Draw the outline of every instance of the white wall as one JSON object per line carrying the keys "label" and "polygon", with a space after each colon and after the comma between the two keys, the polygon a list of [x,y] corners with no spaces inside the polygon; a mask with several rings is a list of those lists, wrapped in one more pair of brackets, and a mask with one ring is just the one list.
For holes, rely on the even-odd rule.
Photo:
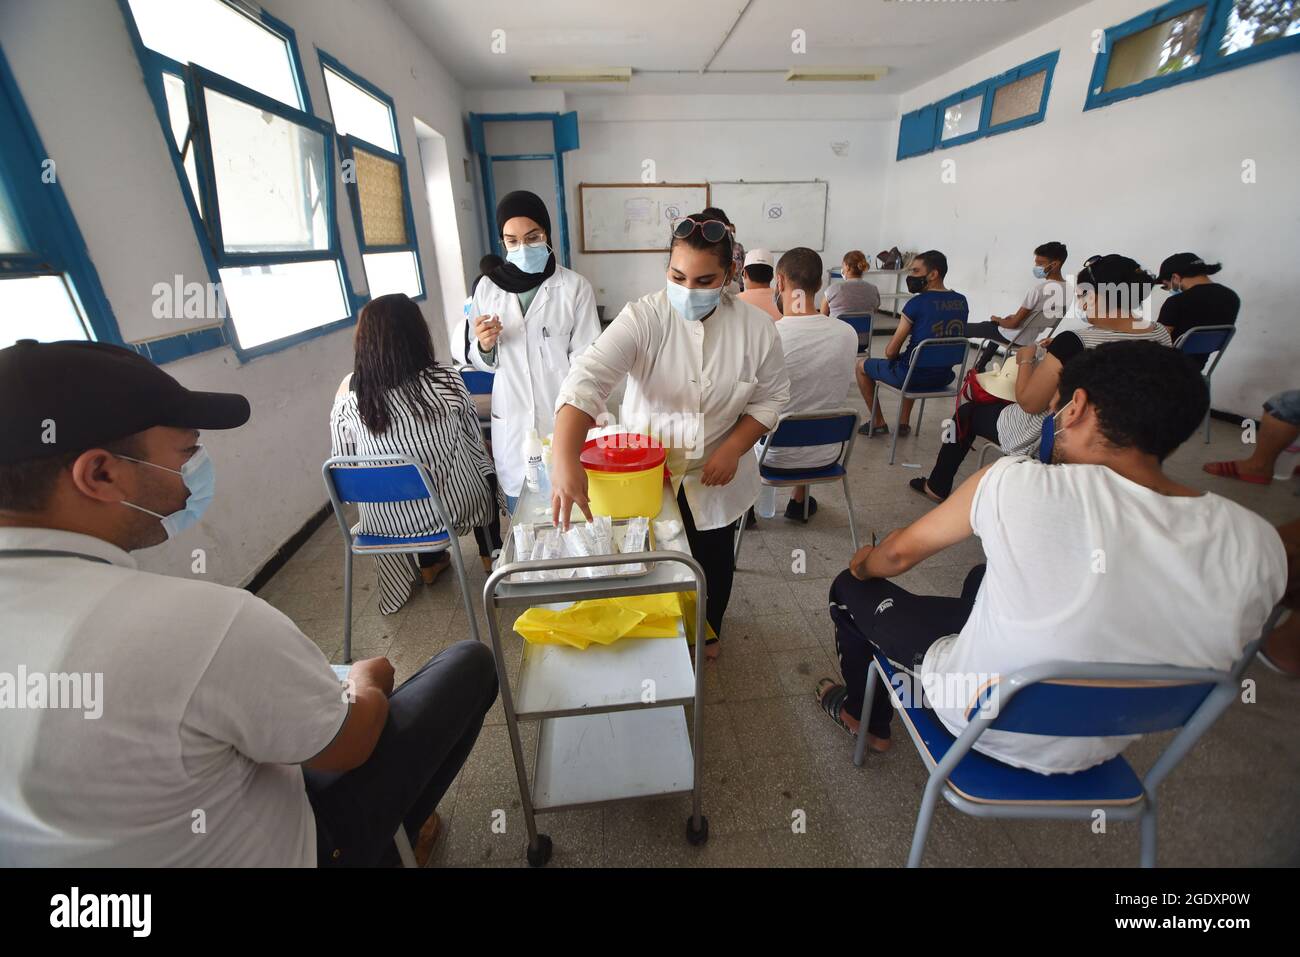
{"label": "white wall", "polygon": [[[58,175],[126,341],[172,335],[198,323],[153,319],[153,285],[179,274],[187,281],[208,281],[197,237],[167,151],[170,145],[158,121],[118,3],[75,0],[0,5],[0,40],[46,149],[57,164]],[[210,580],[242,585],[327,501],[319,466],[329,452],[328,413],[337,382],[351,366],[351,327],[243,364],[226,348],[169,364],[165,369],[190,388],[242,392],[252,404],[252,419],[242,430],[206,434],[217,469],[218,494],[207,518],[181,541],[140,554],[142,567],[171,574],[190,575],[190,549],[205,548]],[[441,355],[447,355],[447,338],[430,221],[411,114],[418,115],[446,137],[457,204],[471,203],[452,225],[467,250],[477,249],[475,191],[461,173],[466,149],[461,89],[382,0],[267,0],[267,10],[294,28],[316,113],[328,116],[328,100],[314,45],[328,52],[395,98],[429,300],[423,305]],[[351,280],[360,291],[366,282],[348,202],[339,202],[339,229]],[[459,302],[444,307],[459,314]]]}
{"label": "white wall", "polygon": [[[1239,334],[1215,376],[1214,407],[1254,416],[1271,392],[1299,386],[1300,342],[1294,307],[1295,261],[1300,222],[1300,183],[1295,174],[1299,124],[1300,56],[1289,55],[1082,113],[1094,59],[1091,33],[1120,23],[1156,4],[1131,0],[1097,0],[903,95],[902,112],[913,110],[1052,50],[1061,51],[1043,124],[891,164],[882,243],[913,249],[937,248],[949,255],[949,285],[969,296],[975,320],[1013,311],[1031,280],[1032,248],[1051,239],[1067,243],[1073,269],[1089,254],[1117,252],[1132,256],[1154,272],[1165,255],[1190,250],[1225,266],[1217,278],[1242,295]],[[1242,183],[1242,162],[1257,163],[1257,183]],[[955,161],[956,183],[941,181],[942,162]],[[888,152],[896,154],[897,122]]]}
{"label": "white wall", "polygon": [[[628,302],[664,286],[667,255],[660,253],[582,254],[578,215],[578,183],[640,182],[644,159],[653,160],[658,181],[679,182],[822,179],[828,181],[828,215],[823,258],[828,267],[837,264],[844,253],[857,247],[871,254],[878,251],[887,171],[892,159],[891,139],[897,116],[897,97],[808,94],[773,97],[734,95],[683,97],[649,96],[569,96],[566,106],[579,112],[580,149],[564,155],[573,267],[590,279],[609,320]],[[844,156],[834,154],[831,143],[848,143]],[[736,238],[748,248],[755,245],[739,233]]]}

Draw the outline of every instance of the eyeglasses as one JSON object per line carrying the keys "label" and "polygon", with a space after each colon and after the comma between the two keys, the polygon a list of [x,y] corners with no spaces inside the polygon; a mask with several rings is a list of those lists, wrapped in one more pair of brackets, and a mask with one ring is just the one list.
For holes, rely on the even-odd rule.
{"label": "eyeglasses", "polygon": [[728,224],[718,220],[698,221],[685,217],[675,221],[673,225],[673,237],[680,239],[685,239],[690,236],[695,229],[699,229],[706,242],[717,243],[728,236]]}
{"label": "eyeglasses", "polygon": [[507,250],[514,250],[519,248],[524,245],[539,245],[545,242],[545,231],[535,230],[525,236],[522,241],[512,236],[508,237],[503,237],[503,244]]}

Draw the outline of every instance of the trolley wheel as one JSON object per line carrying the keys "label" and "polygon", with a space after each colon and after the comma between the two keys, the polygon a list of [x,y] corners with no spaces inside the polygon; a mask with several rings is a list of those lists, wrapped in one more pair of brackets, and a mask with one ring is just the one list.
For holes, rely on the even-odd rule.
{"label": "trolley wheel", "polygon": [[686,834],[688,842],[693,846],[700,846],[707,842],[709,835],[709,824],[707,816],[700,815],[700,825],[698,829],[694,826],[694,815],[687,818]]}
{"label": "trolley wheel", "polygon": [[552,856],[553,848],[551,838],[545,834],[537,834],[537,848],[529,847],[527,851],[527,860],[530,867],[541,867],[548,863]]}

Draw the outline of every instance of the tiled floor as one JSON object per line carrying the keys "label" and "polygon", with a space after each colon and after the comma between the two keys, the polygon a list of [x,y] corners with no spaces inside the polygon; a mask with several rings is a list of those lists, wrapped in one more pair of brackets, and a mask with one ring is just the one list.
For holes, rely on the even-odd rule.
{"label": "tiled floor", "polygon": [[[817,496],[821,510],[807,527],[776,518],[747,533],[726,624],[723,655],[706,672],[703,796],[712,834],[706,846],[694,849],[685,842],[686,797],[539,816],[539,825],[554,838],[553,866],[903,865],[926,771],[898,723],[892,751],[853,768],[850,739],[820,712],[812,694],[818,677],[837,674],[826,601],[829,584],[852,552],[840,490],[827,486]],[[1159,862],[1170,867],[1300,864],[1300,825],[1293,802],[1300,789],[1300,686],[1255,663],[1247,675],[1257,683],[1255,704],[1236,703],[1162,787]],[[1100,835],[1086,822],[989,821],[966,817],[941,802],[924,859],[931,866],[1137,865],[1137,825],[1114,822]],[[439,807],[447,828],[434,856],[434,865],[521,865],[525,834],[503,713],[498,700],[469,761]],[[398,614],[378,614],[373,574],[361,559],[354,605],[354,656],[388,655],[401,681],[431,655],[469,634],[466,613],[451,575],[418,592]],[[859,440],[850,469],[859,533],[884,532],[917,518],[929,506],[905,484],[928,469],[937,449],[939,421],[952,410],[946,401],[930,403],[922,436],[899,440],[898,464],[889,466],[886,440]],[[259,594],[293,618],[335,663],[342,658],[341,543],[331,519]],[[1170,470],[1178,480],[1231,497],[1276,524],[1300,514],[1300,502],[1289,483],[1262,488],[1210,477],[1198,468],[1203,461],[1244,455],[1237,426],[1214,421],[1211,446],[1196,435],[1173,458]],[[983,553],[975,540],[943,553],[901,577],[900,583],[917,592],[956,595],[966,571]],[[1140,772],[1149,766],[1167,737],[1139,741],[1126,753]],[[476,596],[485,580],[471,536],[461,541]],[[805,573],[792,572],[791,552],[798,547],[808,555]],[[509,658],[517,668],[522,640],[510,633]],[[496,810],[505,810],[505,833],[491,827]],[[801,834],[791,827],[799,810],[807,826]],[[975,469],[971,455],[962,475]]]}

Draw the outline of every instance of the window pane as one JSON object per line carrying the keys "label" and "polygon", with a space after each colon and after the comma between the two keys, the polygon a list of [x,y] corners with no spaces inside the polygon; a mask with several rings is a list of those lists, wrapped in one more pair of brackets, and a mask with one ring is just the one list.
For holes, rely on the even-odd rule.
{"label": "window pane", "polygon": [[[164,72],[163,79],[172,135],[178,152],[183,148],[189,128],[190,119],[184,81],[176,75]],[[192,194],[202,215],[202,201],[199,189],[193,144],[184,155],[183,165],[190,183]]]}
{"label": "window pane", "polygon": [[1227,27],[1219,45],[1219,54],[1224,56],[1233,54],[1272,40],[1300,34],[1300,3],[1295,0],[1235,0],[1230,11]]}
{"label": "window pane", "polygon": [[319,261],[219,269],[226,304],[242,347],[249,348],[289,336],[296,333],[345,318],[350,315],[336,259]]}
{"label": "window pane", "polygon": [[409,296],[418,297],[422,291],[415,253],[410,250],[388,253],[364,254],[363,259],[371,298],[391,293],[404,293]]}
{"label": "window pane", "polygon": [[144,45],[183,64],[192,62],[296,108],[303,108],[296,81],[294,62],[285,39],[220,0],[128,0]]}
{"label": "window pane", "polygon": [[1043,70],[1002,86],[995,92],[991,111],[990,126],[995,126],[1038,113],[1040,106],[1047,73]]}
{"label": "window pane", "polygon": [[1102,91],[1109,91],[1126,87],[1156,77],[1172,74],[1196,65],[1198,61],[1196,50],[1207,7],[1201,6],[1121,39],[1113,46]]}
{"label": "window pane", "polygon": [[90,338],[63,276],[37,276],[5,279],[0,279],[0,348],[8,347],[20,339],[34,339],[45,342],[73,339],[83,340]]}
{"label": "window pane", "polygon": [[322,134],[209,89],[205,94],[224,247],[227,252],[275,252],[328,250],[330,239],[325,210],[325,139]]}
{"label": "window pane", "polygon": [[354,84],[343,76],[327,68],[324,72],[335,128],[340,135],[352,135],[394,153],[399,152],[394,131],[392,112],[387,104]]}
{"label": "window pane", "polygon": [[15,205],[4,182],[0,179],[0,254],[24,252],[30,251],[19,222]]}
{"label": "window pane", "polygon": [[979,95],[960,103],[947,107],[945,111],[941,140],[944,141],[978,131],[983,97]]}
{"label": "window pane", "polygon": [[358,148],[354,150],[356,183],[360,205],[364,241],[367,246],[402,245],[408,243],[404,213],[405,208],[400,168],[395,162]]}

